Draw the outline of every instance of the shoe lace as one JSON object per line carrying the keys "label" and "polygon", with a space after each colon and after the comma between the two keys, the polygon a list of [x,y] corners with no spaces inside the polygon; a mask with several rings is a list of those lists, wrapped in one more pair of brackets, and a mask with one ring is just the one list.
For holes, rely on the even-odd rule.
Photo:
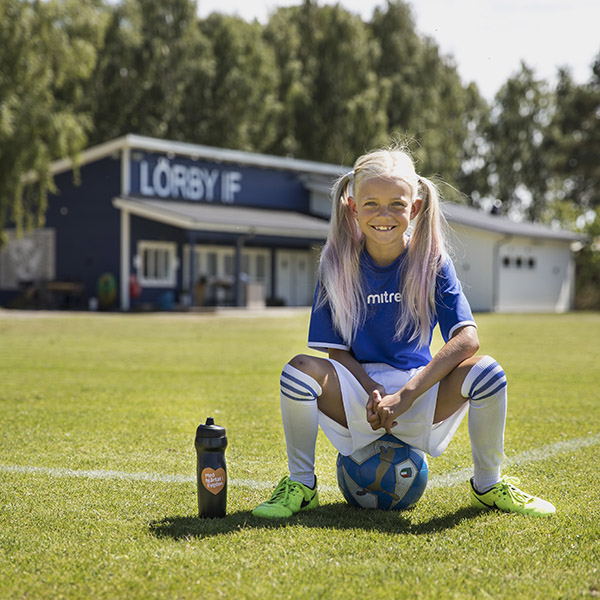
{"label": "shoe lace", "polygon": [[519,489],[516,485],[520,483],[519,479],[515,477],[504,477],[501,482],[502,486],[501,487],[503,493],[507,493],[511,498],[515,502],[526,504],[532,501],[533,497]]}
{"label": "shoe lace", "polygon": [[281,502],[286,503],[288,498],[294,487],[298,486],[297,482],[291,481],[288,477],[284,477],[279,483],[274,491],[272,496],[269,501],[271,503],[279,503]]}

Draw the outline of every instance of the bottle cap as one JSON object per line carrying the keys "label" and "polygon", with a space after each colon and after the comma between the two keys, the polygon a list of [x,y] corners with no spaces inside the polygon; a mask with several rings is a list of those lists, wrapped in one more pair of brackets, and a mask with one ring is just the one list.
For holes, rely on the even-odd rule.
{"label": "bottle cap", "polygon": [[203,443],[207,443],[211,446],[227,446],[226,430],[223,426],[215,425],[213,417],[208,417],[205,424],[200,424],[197,429],[196,436],[196,440],[208,440]]}

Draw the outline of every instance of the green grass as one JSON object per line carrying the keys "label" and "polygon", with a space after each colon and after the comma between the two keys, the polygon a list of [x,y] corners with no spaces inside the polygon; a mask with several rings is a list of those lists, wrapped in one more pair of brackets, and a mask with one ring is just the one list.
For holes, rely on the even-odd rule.
{"label": "green grass", "polygon": [[[284,522],[264,523],[249,514],[286,470],[285,450],[279,412],[278,379],[281,366],[294,354],[305,351],[307,312],[252,318],[229,315],[112,315],[17,313],[0,311],[0,598],[169,598],[395,598],[591,598],[600,596],[600,458],[600,314],[538,315],[478,315],[482,351],[496,356],[509,376],[509,414],[506,436],[507,463],[526,489],[556,503],[558,514],[549,520],[480,512],[470,509],[466,485],[430,486],[414,510],[396,514],[349,508],[336,488],[334,447],[319,433],[317,451],[322,507]],[[227,517],[219,520],[197,519],[194,438],[195,427],[209,415],[227,428],[229,443],[226,455],[230,480]],[[443,456],[429,461],[432,480],[471,466],[466,421]],[[184,482],[141,481],[123,478],[68,476],[66,470],[184,475]],[[531,451],[565,442],[564,449],[530,461]]]}

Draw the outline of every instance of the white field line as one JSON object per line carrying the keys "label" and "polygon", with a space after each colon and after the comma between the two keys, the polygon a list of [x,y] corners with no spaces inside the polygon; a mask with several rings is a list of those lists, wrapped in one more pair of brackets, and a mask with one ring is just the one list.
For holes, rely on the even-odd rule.
{"label": "white field line", "polygon": [[[510,467],[543,461],[565,453],[574,452],[587,447],[600,444],[600,433],[591,436],[561,441],[538,448],[531,449],[511,457],[506,457],[503,463],[503,469],[505,470]],[[429,481],[428,487],[438,488],[441,487],[450,487],[462,484],[472,476],[472,467],[431,477]]]}
{"label": "white field line", "polygon": [[30,466],[6,465],[0,465],[0,472],[26,474],[37,474],[46,475],[54,477],[68,477],[109,480],[144,481],[167,483],[187,483],[196,481],[196,477],[181,475],[165,475],[157,473],[141,472],[128,472],[108,470],[77,470],[65,468],[53,468]]}
{"label": "white field line", "polygon": [[[128,472],[109,470],[76,470],[64,468],[54,468],[0,464],[0,472],[22,474],[37,474],[55,477],[70,477],[107,480],[142,481],[165,483],[196,483],[196,476],[180,475],[170,475],[148,472]],[[526,451],[505,460],[504,466],[508,467],[543,461],[564,453],[575,452],[584,448],[600,444],[600,434],[563,441],[547,445],[539,448]],[[446,488],[462,484],[467,481],[472,474],[471,467],[448,473],[430,476],[428,487],[433,488]],[[275,483],[248,479],[233,479],[228,482],[233,487],[238,487],[258,489],[271,489]],[[326,492],[336,491],[338,487],[323,485],[319,485],[320,489]]]}

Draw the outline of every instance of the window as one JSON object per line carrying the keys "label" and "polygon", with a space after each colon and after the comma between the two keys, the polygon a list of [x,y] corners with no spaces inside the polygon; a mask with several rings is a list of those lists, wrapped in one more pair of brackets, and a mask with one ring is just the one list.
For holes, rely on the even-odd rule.
{"label": "window", "polygon": [[216,277],[218,273],[217,252],[208,252],[206,256],[207,268],[207,275],[211,277]]}
{"label": "window", "polygon": [[519,269],[527,268],[531,270],[536,269],[537,262],[535,257],[530,257],[516,256],[512,257],[508,256],[504,256],[502,259],[502,266],[505,268],[511,268],[511,267]]}
{"label": "window", "polygon": [[32,230],[21,237],[17,237],[16,231],[7,229],[5,231],[7,244],[3,248],[0,244],[0,290],[18,290],[20,283],[26,283],[38,280],[54,280],[56,275],[55,263],[56,259],[56,253],[55,230],[49,228]]}
{"label": "window", "polygon": [[224,255],[224,271],[225,275],[230,277],[234,276],[235,269],[234,268],[234,257],[233,253]]}
{"label": "window", "polygon": [[256,278],[263,281],[266,277],[266,257],[263,255],[256,255]]}
{"label": "window", "polygon": [[138,272],[138,277],[141,285],[149,287],[174,287],[176,282],[176,243],[163,242],[142,241],[138,243],[138,256],[137,260]]}
{"label": "window", "polygon": [[[197,281],[200,277],[210,286],[219,283],[233,282],[235,271],[235,248],[226,246],[219,246],[195,244],[195,272],[193,276]],[[240,271],[248,276],[249,281],[255,282],[259,281],[268,286],[270,282],[270,251],[264,248],[244,247],[242,250]],[[185,244],[183,250],[182,284],[184,289],[189,289],[190,267],[190,245]]]}

